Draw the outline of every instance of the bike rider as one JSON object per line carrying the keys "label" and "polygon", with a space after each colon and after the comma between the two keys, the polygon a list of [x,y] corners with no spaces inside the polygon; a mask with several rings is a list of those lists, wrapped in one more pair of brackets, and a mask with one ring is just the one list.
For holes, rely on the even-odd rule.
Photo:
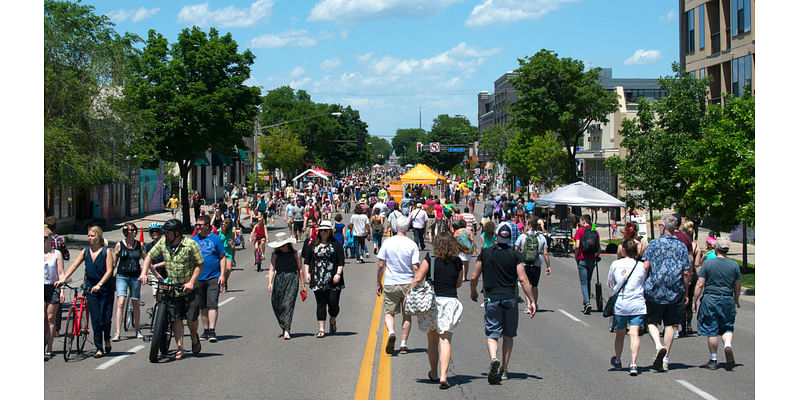
{"label": "bike rider", "polygon": [[189,328],[193,354],[199,354],[201,350],[201,345],[198,334],[198,317],[200,310],[200,298],[194,290],[203,267],[203,257],[198,244],[182,234],[182,223],[176,219],[171,219],[163,225],[164,238],[158,241],[147,254],[139,280],[144,283],[147,281],[147,271],[155,271],[153,260],[159,257],[163,257],[169,282],[183,285],[181,291],[173,297],[166,297],[166,303],[168,320],[172,322],[172,330],[178,350],[175,356],[176,361],[184,357],[183,342],[183,320],[185,319]]}

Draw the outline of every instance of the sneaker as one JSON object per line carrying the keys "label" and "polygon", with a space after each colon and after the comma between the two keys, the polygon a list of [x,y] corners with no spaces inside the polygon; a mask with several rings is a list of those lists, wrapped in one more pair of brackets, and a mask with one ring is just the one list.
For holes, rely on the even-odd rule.
{"label": "sneaker", "polygon": [[488,374],[488,380],[489,384],[495,384],[499,383],[500,379],[498,372],[500,365],[501,364],[499,360],[495,358],[491,362],[490,370]]}
{"label": "sneaker", "polygon": [[662,370],[663,372],[667,372],[669,368],[669,363],[667,361],[663,361],[662,366]]}
{"label": "sneaker", "polygon": [[373,248],[373,253],[376,254],[377,254],[378,250],[377,248]]}
{"label": "sneaker", "polygon": [[122,339],[120,339],[120,335],[118,334],[117,334],[115,335],[111,338],[112,343],[113,342],[118,342]]}
{"label": "sneaker", "polygon": [[218,342],[217,341],[217,338],[215,332],[215,330],[209,330],[209,332],[207,336],[209,342],[214,343]]}
{"label": "sneaker", "polygon": [[199,335],[199,340],[208,340],[209,336],[209,330],[205,329],[201,335]]}
{"label": "sneaker", "polygon": [[503,381],[508,380],[508,371],[504,369],[502,370],[501,371],[501,380]]}
{"label": "sneaker", "polygon": [[137,330],[136,334],[136,338],[139,339],[143,339],[144,337],[142,333],[141,334],[141,330]]}
{"label": "sneaker", "polygon": [[622,364],[621,363],[617,358],[616,356],[613,356],[610,361],[612,366],[616,369],[620,369],[622,368]]}
{"label": "sneaker", "polygon": [[664,364],[663,360],[666,355],[667,351],[665,347],[661,347],[658,351],[653,363],[653,368],[657,370],[658,371],[664,371]]}
{"label": "sneaker", "polygon": [[733,352],[731,347],[726,347],[724,350],[726,358],[726,368],[729,370],[733,369],[735,365],[735,362]]}
{"label": "sneaker", "polygon": [[715,370],[718,368],[718,364],[717,360],[709,360],[707,364],[706,363],[706,368],[711,370]]}
{"label": "sneaker", "polygon": [[395,340],[396,342],[396,335],[394,334],[390,334],[392,335],[389,335],[385,349],[386,354],[393,354],[394,350]]}
{"label": "sneaker", "polygon": [[638,375],[638,371],[637,366],[632,364],[629,369],[629,375],[632,376],[636,376]]}
{"label": "sneaker", "polygon": [[592,308],[590,304],[588,303],[584,305],[584,308],[583,313],[586,315],[590,315]]}

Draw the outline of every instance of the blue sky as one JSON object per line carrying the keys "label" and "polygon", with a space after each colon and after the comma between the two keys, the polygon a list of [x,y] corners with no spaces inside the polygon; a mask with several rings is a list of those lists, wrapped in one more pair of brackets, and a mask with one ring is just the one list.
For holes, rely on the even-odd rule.
{"label": "blue sky", "polygon": [[143,37],[153,28],[174,43],[180,30],[196,25],[206,30],[212,26],[224,33],[230,32],[242,49],[249,48],[256,56],[249,84],[268,90],[285,85],[308,91],[314,101],[349,105],[360,111],[361,117],[369,126],[370,134],[390,140],[397,128],[418,128],[421,108],[423,129],[429,130],[433,120],[439,114],[464,115],[477,126],[477,93],[483,90],[493,91],[493,81],[504,73],[518,67],[517,59],[534,54],[542,48],[553,50],[563,57],[577,58],[594,67],[611,67],[616,78],[653,78],[671,74],[670,64],[678,59],[678,0],[274,0],[247,0],[117,1],[85,0],[99,14],[106,14],[114,21],[119,32],[133,32]]}

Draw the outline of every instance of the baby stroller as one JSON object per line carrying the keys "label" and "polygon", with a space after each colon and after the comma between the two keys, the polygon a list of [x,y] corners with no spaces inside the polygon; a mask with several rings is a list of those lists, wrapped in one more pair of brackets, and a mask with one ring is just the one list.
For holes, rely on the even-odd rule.
{"label": "baby stroller", "polygon": [[241,233],[241,229],[233,228],[234,236],[235,246],[241,246],[242,249],[245,249],[245,241]]}

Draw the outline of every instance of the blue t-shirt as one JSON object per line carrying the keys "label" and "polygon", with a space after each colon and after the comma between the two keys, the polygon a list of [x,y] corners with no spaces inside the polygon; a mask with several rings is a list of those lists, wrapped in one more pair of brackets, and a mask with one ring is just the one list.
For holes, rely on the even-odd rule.
{"label": "blue t-shirt", "polygon": [[220,275],[220,257],[224,257],[225,253],[224,244],[218,235],[212,233],[203,239],[198,235],[193,236],[192,239],[198,243],[203,259],[203,268],[198,278],[200,280],[207,280],[219,277]]}

